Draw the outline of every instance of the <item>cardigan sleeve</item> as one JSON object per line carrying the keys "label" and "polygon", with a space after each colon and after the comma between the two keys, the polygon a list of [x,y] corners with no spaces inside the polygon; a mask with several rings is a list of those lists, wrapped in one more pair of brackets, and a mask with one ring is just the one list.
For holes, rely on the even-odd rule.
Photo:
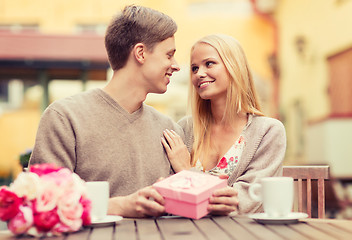
{"label": "cardigan sleeve", "polygon": [[[249,150],[250,154],[243,157],[248,158],[242,160],[249,162],[248,165],[239,170],[240,171],[229,178],[229,185],[232,185],[238,192],[239,205],[238,210],[240,214],[244,214],[262,211],[262,204],[251,199],[248,193],[248,189],[250,185],[264,177],[282,176],[282,164],[286,149],[286,137],[284,125],[276,119],[275,122],[265,131],[257,137],[253,136],[248,136],[248,141],[256,141],[253,148]],[[259,134],[254,132],[251,134]]]}
{"label": "cardigan sleeve", "polygon": [[41,118],[38,129],[35,144],[31,156],[29,164],[48,163],[53,163],[59,166],[68,168],[72,171],[74,171],[75,167],[76,152],[75,151],[75,137],[74,132],[70,123],[68,119],[49,106],[46,110]]}
{"label": "cardigan sleeve", "polygon": [[178,123],[181,127],[183,129],[184,135],[184,142],[189,152],[192,152],[193,143],[194,139],[193,134],[193,126],[192,117],[190,116],[185,116],[178,121]]}

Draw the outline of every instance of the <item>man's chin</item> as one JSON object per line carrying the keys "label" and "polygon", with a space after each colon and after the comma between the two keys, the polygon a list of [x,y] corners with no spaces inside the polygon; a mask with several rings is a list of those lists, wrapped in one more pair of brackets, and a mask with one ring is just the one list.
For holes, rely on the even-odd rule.
{"label": "man's chin", "polygon": [[163,88],[165,89],[159,89],[155,91],[151,92],[152,93],[159,94],[163,94],[167,91],[167,87]]}
{"label": "man's chin", "polygon": [[150,92],[148,93],[161,94],[166,93],[166,90],[168,89],[161,89],[159,90]]}

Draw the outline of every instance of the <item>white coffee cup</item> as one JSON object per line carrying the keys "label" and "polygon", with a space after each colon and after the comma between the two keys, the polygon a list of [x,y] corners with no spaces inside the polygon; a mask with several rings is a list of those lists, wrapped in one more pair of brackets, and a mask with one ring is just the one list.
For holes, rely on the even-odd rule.
{"label": "white coffee cup", "polygon": [[270,217],[283,217],[288,215],[292,211],[294,196],[294,189],[293,178],[289,177],[267,177],[261,179],[260,183],[256,183],[252,184],[249,188],[249,194],[252,199],[259,202],[260,200],[263,204],[264,212]]}
{"label": "white coffee cup", "polygon": [[92,221],[98,221],[104,219],[107,215],[108,206],[109,194],[109,183],[106,181],[93,181],[91,182],[86,182],[87,192],[87,197],[91,200],[92,204],[91,215]]}

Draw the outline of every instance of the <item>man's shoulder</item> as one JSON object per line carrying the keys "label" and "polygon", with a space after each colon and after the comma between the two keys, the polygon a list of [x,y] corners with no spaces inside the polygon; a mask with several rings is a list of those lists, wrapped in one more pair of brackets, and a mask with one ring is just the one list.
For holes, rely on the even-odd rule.
{"label": "man's shoulder", "polygon": [[147,113],[153,116],[153,118],[155,118],[159,120],[166,121],[173,121],[171,117],[166,115],[167,114],[162,113],[153,107],[146,104],[143,104],[144,110]]}
{"label": "man's shoulder", "polygon": [[159,124],[165,126],[163,127],[168,127],[173,129],[177,128],[181,128],[180,127],[176,122],[175,120],[174,120],[169,116],[165,114],[160,112],[156,109],[153,107],[143,103],[145,115],[146,114],[150,115],[150,117],[149,118],[154,121],[157,121]]}
{"label": "man's shoulder", "polygon": [[49,105],[48,109],[59,111],[71,109],[80,109],[85,106],[89,105],[89,103],[90,99],[94,99],[94,98],[97,94],[97,89],[92,89],[94,90],[91,90],[75,94],[76,95],[69,96],[55,101]]}

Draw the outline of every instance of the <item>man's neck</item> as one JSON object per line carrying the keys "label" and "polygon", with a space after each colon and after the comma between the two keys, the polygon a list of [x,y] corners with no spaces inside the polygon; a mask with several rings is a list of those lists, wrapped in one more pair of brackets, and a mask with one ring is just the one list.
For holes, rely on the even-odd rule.
{"label": "man's neck", "polygon": [[147,93],[140,84],[136,80],[139,76],[132,76],[128,73],[134,71],[126,71],[125,69],[114,72],[112,79],[109,82],[103,89],[106,93],[110,95],[118,104],[128,112],[132,113],[139,109],[146,98]]}

